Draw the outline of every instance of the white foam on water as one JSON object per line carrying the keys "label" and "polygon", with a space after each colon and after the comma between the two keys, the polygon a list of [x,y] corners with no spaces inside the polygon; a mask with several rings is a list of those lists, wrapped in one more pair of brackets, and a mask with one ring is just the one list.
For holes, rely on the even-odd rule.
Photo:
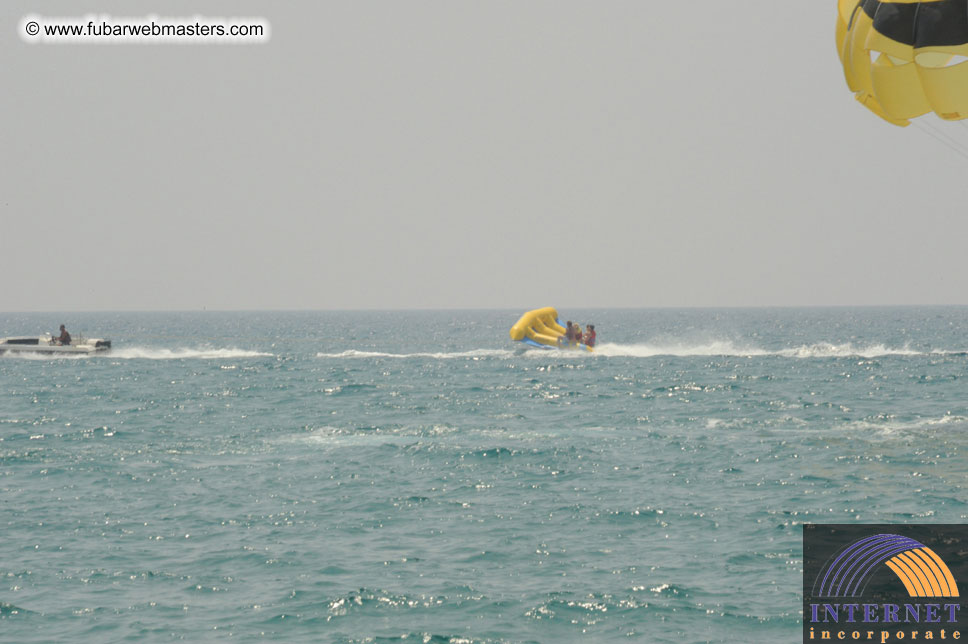
{"label": "white foam on water", "polygon": [[826,343],[818,343],[810,345],[805,345],[791,349],[780,351],[776,354],[784,357],[803,358],[853,357],[871,358],[898,355],[903,356],[930,355],[927,353],[911,349],[907,346],[900,348],[894,348],[879,344],[856,346],[851,343],[838,344]]}
{"label": "white foam on water", "polygon": [[262,357],[273,357],[271,353],[231,348],[181,348],[175,349],[140,347],[135,346],[118,349],[102,354],[104,358],[117,359],[174,360],[194,359],[215,360]]}
{"label": "white foam on water", "polygon": [[338,353],[317,353],[318,358],[387,358],[402,359],[409,358],[452,359],[497,358],[513,357],[515,353],[509,350],[499,350],[480,349],[471,351],[455,352],[428,352],[406,353],[395,353],[349,350]]}
{"label": "white foam on water", "polygon": [[697,344],[679,343],[645,344],[602,344],[594,351],[598,355],[617,357],[650,357],[663,356],[682,357],[705,356],[740,357],[773,356],[799,359],[852,357],[869,358],[892,356],[918,356],[959,354],[963,352],[942,350],[922,351],[912,349],[908,346],[900,347],[892,347],[881,344],[857,345],[848,342],[839,344],[823,342],[776,350],[767,350],[759,347],[739,345],[729,341],[711,341]]}
{"label": "white foam on water", "polygon": [[924,418],[907,421],[888,419],[882,421],[874,420],[866,420],[852,421],[839,425],[836,429],[843,431],[874,431],[889,434],[909,432],[914,432],[951,425],[968,424],[968,417],[957,415],[945,415],[940,417],[930,418]]}
{"label": "white foam on water", "polygon": [[769,355],[771,353],[759,348],[739,346],[730,341],[710,341],[698,344],[676,343],[650,344],[624,344],[606,343],[596,346],[594,353],[598,355],[613,357],[646,357],[669,356],[681,357],[704,356],[758,356]]}

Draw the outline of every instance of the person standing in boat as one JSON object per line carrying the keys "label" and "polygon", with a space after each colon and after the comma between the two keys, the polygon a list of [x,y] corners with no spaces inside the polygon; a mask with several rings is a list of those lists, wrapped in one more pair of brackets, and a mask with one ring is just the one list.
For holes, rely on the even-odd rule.
{"label": "person standing in boat", "polygon": [[55,338],[55,342],[60,345],[71,345],[71,337],[69,333],[66,329],[64,324],[60,324],[60,333],[59,337]]}

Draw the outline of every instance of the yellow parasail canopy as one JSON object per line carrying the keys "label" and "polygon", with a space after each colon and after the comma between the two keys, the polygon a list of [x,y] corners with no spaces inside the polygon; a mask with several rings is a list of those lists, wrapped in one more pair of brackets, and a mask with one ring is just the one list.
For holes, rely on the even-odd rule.
{"label": "yellow parasail canopy", "polygon": [[897,0],[890,2],[875,0],[838,0],[838,16],[836,32],[838,51],[848,86],[859,102],[888,122],[906,127],[912,119],[932,111],[944,120],[968,119],[968,3],[964,0]]}

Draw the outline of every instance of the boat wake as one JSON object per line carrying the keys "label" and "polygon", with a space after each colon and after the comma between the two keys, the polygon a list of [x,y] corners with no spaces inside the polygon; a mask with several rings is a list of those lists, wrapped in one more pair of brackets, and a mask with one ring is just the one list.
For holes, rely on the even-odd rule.
{"label": "boat wake", "polygon": [[695,344],[679,343],[657,344],[626,344],[604,343],[595,348],[595,354],[612,357],[659,357],[664,356],[683,357],[706,356],[760,356],[771,355],[768,351],[753,347],[737,345],[729,341],[711,341],[706,343]]}
{"label": "boat wake", "polygon": [[271,357],[275,354],[270,353],[232,348],[183,348],[173,349],[142,347],[135,346],[112,350],[107,352],[86,354],[46,354],[25,352],[21,353],[4,353],[1,357],[5,359],[34,360],[42,361],[61,360],[183,360],[189,359],[214,360],[221,360],[263,357]]}
{"label": "boat wake", "polygon": [[406,353],[395,353],[349,350],[338,353],[317,353],[317,358],[379,358],[402,359],[412,358],[451,359],[509,358],[517,354],[512,350],[499,350],[479,349],[470,351],[456,352],[428,352]]}
{"label": "boat wake", "polygon": [[182,348],[174,349],[139,347],[135,346],[114,350],[104,355],[105,358],[127,360],[132,359],[155,360],[182,360],[189,359],[218,360],[263,357],[270,357],[274,355],[270,353],[233,348]]}
{"label": "boat wake", "polygon": [[520,350],[481,349],[453,352],[428,352],[398,353],[374,351],[347,350],[336,353],[317,352],[316,358],[337,359],[407,359],[416,358],[441,360],[456,359],[508,359],[518,357],[533,359],[567,359],[593,359],[597,357],[623,357],[636,358],[669,357],[774,357],[797,359],[828,358],[874,358],[894,356],[968,355],[965,351],[932,350],[926,351],[913,349],[908,346],[893,347],[882,344],[827,343],[823,342],[779,349],[766,349],[752,345],[739,344],[731,341],[710,341],[697,343],[679,343],[675,342],[630,344],[604,343],[595,348],[594,352],[533,349]]}
{"label": "boat wake", "polygon": [[782,349],[771,350],[749,345],[741,345],[728,341],[712,341],[707,343],[693,344],[678,343],[662,344],[604,344],[596,348],[596,354],[617,357],[657,357],[661,356],[680,357],[706,356],[715,357],[779,357],[804,359],[815,358],[871,358],[897,356],[957,355],[965,352],[940,350],[924,351],[913,349],[908,346],[898,348],[880,344],[859,345],[852,343],[833,343],[823,342]]}
{"label": "boat wake", "polygon": [[[776,357],[796,359],[827,358],[874,358],[896,356],[947,356],[968,355],[966,350],[916,350],[907,346],[891,347],[883,344],[817,343],[782,349],[768,349],[726,341],[711,341],[699,343],[648,343],[632,344],[604,343],[595,348],[595,352],[530,349],[523,350],[497,349],[477,349],[464,351],[396,353],[392,352],[349,350],[334,353],[318,352],[315,357],[323,359],[390,359],[477,360],[522,358],[531,359],[594,359],[600,357],[648,358],[657,357]],[[34,360],[41,361],[91,359],[126,360],[219,360],[272,357],[273,353],[233,348],[178,348],[174,349],[132,346],[96,354],[63,354],[9,353],[0,355],[1,359]]]}
{"label": "boat wake", "polygon": [[884,420],[870,419],[846,422],[834,428],[841,431],[874,431],[886,434],[907,433],[917,433],[923,438],[922,432],[938,429],[943,429],[949,425],[961,426],[968,422],[968,417],[957,415],[946,415],[941,417],[931,418],[922,418],[904,421],[893,419]]}

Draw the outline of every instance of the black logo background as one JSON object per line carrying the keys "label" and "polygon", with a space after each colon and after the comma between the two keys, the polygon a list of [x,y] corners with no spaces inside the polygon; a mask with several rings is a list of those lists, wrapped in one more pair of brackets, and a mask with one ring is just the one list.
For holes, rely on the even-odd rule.
{"label": "black logo background", "polygon": [[823,569],[844,548],[857,540],[878,534],[896,534],[916,540],[933,550],[948,567],[955,579],[960,594],[968,593],[968,525],[954,524],[918,525],[896,524],[803,524],[804,573],[803,580],[803,610],[804,642],[819,642],[819,634],[812,640],[808,639],[809,630],[859,630],[924,631],[926,627],[944,628],[948,631],[962,630],[962,620],[968,626],[968,615],[962,616],[959,610],[959,623],[947,623],[947,613],[942,624],[906,624],[862,623],[848,624],[842,615],[840,624],[811,623],[811,603],[863,604],[868,603],[920,604],[931,603],[961,603],[961,598],[911,598],[900,579],[884,564],[879,565],[859,597],[818,597],[813,595],[815,582]]}

